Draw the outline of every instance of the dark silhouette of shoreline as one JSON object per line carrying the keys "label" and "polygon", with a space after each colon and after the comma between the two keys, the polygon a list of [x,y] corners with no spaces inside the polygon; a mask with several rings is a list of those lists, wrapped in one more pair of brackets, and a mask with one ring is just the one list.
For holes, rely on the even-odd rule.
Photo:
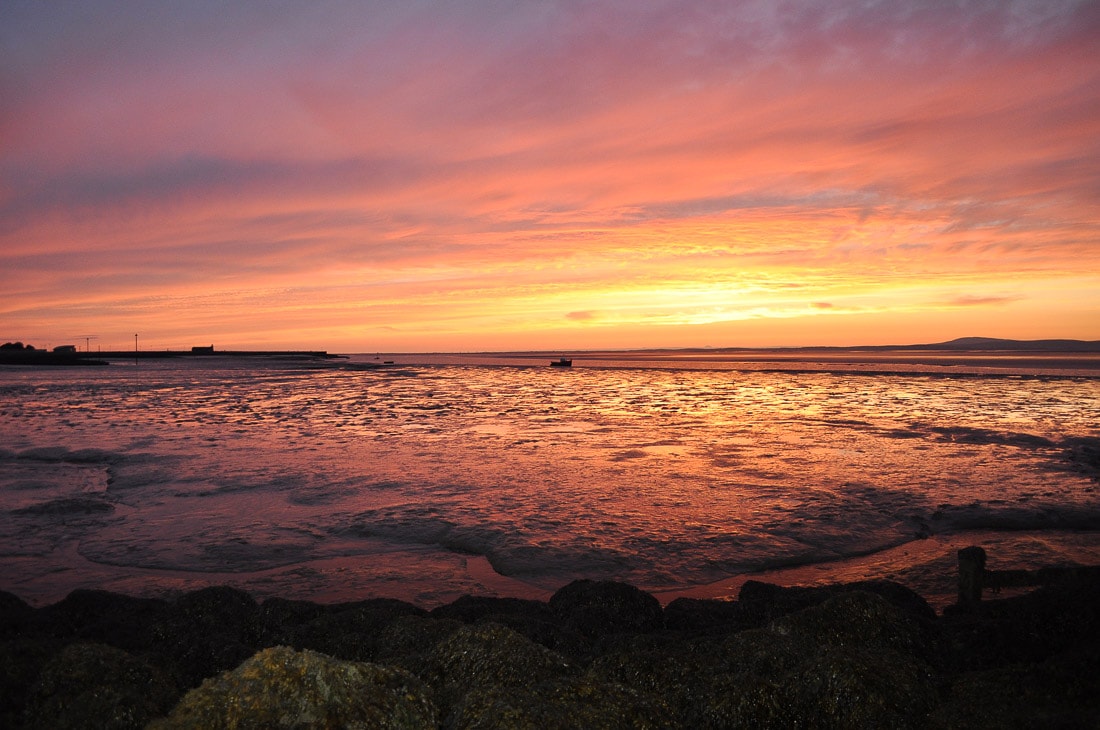
{"label": "dark silhouette of shoreline", "polygon": [[335,359],[343,357],[319,350],[285,351],[266,350],[260,351],[249,351],[233,350],[219,351],[206,347],[189,350],[149,350],[80,352],[69,346],[64,346],[50,350],[39,349],[19,343],[8,343],[0,348],[0,365],[47,366],[105,366],[112,360],[191,358],[256,358],[294,360],[320,360]]}

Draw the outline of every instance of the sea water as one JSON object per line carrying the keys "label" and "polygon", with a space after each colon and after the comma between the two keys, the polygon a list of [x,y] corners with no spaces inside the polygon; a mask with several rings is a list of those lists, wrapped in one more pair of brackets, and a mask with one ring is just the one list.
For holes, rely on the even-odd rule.
{"label": "sea water", "polygon": [[0,368],[0,587],[36,604],[58,600],[75,588],[100,588],[140,595],[164,595],[214,584],[236,585],[255,594],[337,601],[389,595],[430,606],[467,594],[542,597],[575,578],[623,580],[668,597],[732,595],[748,576],[804,584],[877,577],[901,580],[942,603],[952,593],[954,551],[969,544],[987,545],[993,563],[1016,568],[1063,562],[1100,563],[1100,505],[1095,458],[1100,440],[1100,381],[1096,372],[984,363],[961,369],[941,363],[691,360],[609,354],[575,359],[573,368],[551,368],[545,358],[397,355],[388,367],[372,356],[325,362],[219,357],[130,361],[99,368]]}

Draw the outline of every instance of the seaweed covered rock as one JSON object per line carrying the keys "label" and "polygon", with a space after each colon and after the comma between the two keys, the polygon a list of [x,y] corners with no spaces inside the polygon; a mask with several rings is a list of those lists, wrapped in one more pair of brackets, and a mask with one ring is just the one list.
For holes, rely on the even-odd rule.
{"label": "seaweed covered rock", "polygon": [[819,605],[776,619],[768,627],[699,638],[666,647],[608,653],[594,660],[587,671],[598,679],[627,685],[644,696],[661,697],[672,711],[678,727],[739,727],[782,728],[803,726],[824,727],[921,727],[938,701],[931,671],[922,658],[927,650],[919,620],[893,606],[875,594],[841,593]]}
{"label": "seaweed covered rock", "polygon": [[674,712],[660,695],[645,695],[632,689],[615,684],[595,681],[589,677],[559,677],[527,686],[499,686],[478,688],[464,696],[444,726],[450,730],[472,730],[476,728],[507,728],[515,730],[572,730],[576,728],[600,728],[606,730],[641,730],[674,727]]}
{"label": "seaweed covered rock", "polygon": [[432,618],[451,618],[467,623],[479,623],[488,622],[507,627],[550,649],[569,656],[583,653],[590,642],[569,626],[556,614],[546,602],[528,599],[491,597],[463,596],[451,603],[439,607],[431,611]]}
{"label": "seaweed covered rock", "polygon": [[726,695],[717,699],[712,712],[732,724],[747,724],[759,727],[785,727],[812,719],[816,727],[923,727],[938,701],[932,670],[925,661],[931,646],[919,620],[872,593],[854,591],[838,594],[819,605],[776,619],[766,630],[745,632],[725,644],[740,659],[740,667],[730,667],[730,673],[743,681],[732,683]]}
{"label": "seaweed covered rock", "polygon": [[175,607],[196,629],[232,635],[246,642],[255,643],[262,632],[261,615],[260,608],[252,596],[241,590],[227,586],[214,586],[184,594],[176,600]]}
{"label": "seaweed covered rock", "polygon": [[874,649],[890,650],[920,658],[927,658],[931,652],[931,639],[921,622],[892,605],[878,595],[858,590],[839,594],[812,608],[778,618],[771,625],[772,632],[790,636],[797,641],[812,642],[819,646],[840,648],[855,646]]}
{"label": "seaweed covered rock", "polygon": [[436,619],[415,615],[409,615],[396,618],[385,627],[378,638],[376,662],[399,667],[420,675],[428,673],[432,653],[439,644],[461,628],[462,624],[452,619]]}
{"label": "seaweed covered rock", "polygon": [[1011,663],[1035,663],[1044,661],[1062,652],[1088,647],[1100,651],[1100,568],[1081,570],[1024,595],[1006,599],[983,601],[975,611],[964,611],[952,606],[945,612],[941,625],[956,671],[979,670]]}
{"label": "seaweed covered rock", "polygon": [[234,670],[209,679],[182,699],[169,716],[150,724],[151,729],[274,727],[301,728],[356,727],[396,729],[436,728],[438,723],[436,710],[421,682],[405,671],[365,663],[341,661],[312,651],[299,652],[286,647],[274,647],[257,653]]}
{"label": "seaweed covered rock", "polygon": [[855,591],[875,594],[901,610],[920,619],[935,620],[936,613],[921,596],[905,586],[891,581],[877,580],[809,587],[788,587],[752,580],[744,582],[740,589],[737,602],[742,623],[747,627],[757,627],[762,626],[779,617],[818,605],[833,597]]}
{"label": "seaweed covered rock", "polygon": [[726,658],[721,651],[708,651],[713,645],[701,647],[686,643],[673,646],[620,649],[597,657],[588,667],[586,676],[595,682],[627,687],[644,697],[660,702],[660,707],[670,719],[668,727],[696,728],[706,726],[705,711],[722,692],[721,685],[725,678]]}
{"label": "seaweed covered rock", "polygon": [[663,628],[663,611],[659,602],[655,597],[628,584],[608,581],[577,580],[558,590],[550,599],[549,604],[553,612],[571,628],[588,639],[600,639],[614,634],[648,632]]}
{"label": "seaweed covered rock", "polygon": [[154,643],[158,652],[179,676],[180,683],[187,688],[197,686],[202,680],[234,667],[252,655],[259,647],[264,633],[259,606],[250,595],[234,588],[219,586],[202,589],[180,596],[163,616],[155,616],[151,627]]}
{"label": "seaweed covered rock", "polygon": [[698,599],[682,597],[672,600],[664,609],[665,628],[690,634],[726,633],[748,627],[741,604],[737,601],[710,599]]}
{"label": "seaweed covered rock", "polygon": [[794,671],[813,655],[814,647],[805,647],[788,637],[762,629],[753,629],[721,637],[709,636],[666,646],[618,650],[596,658],[588,668],[588,674],[602,681],[625,685],[648,697],[660,698],[675,720],[668,727],[692,728],[703,727],[784,727],[793,722],[789,709],[792,699],[783,690]]}
{"label": "seaweed covered rock", "polygon": [[9,592],[0,590],[0,638],[5,638],[19,633],[27,619],[33,614],[34,610],[19,597]]}
{"label": "seaweed covered rock", "polygon": [[393,599],[376,599],[350,604],[344,604],[318,616],[294,630],[286,632],[291,644],[297,648],[314,650],[342,659],[353,661],[374,661],[379,651],[381,638],[386,627],[399,618],[410,616],[426,616],[426,612],[411,604]]}
{"label": "seaweed covered rock", "polygon": [[20,727],[23,723],[23,716],[28,694],[42,669],[59,647],[53,641],[36,638],[14,638],[0,642],[0,728],[11,728]]}
{"label": "seaweed covered rock", "polygon": [[280,645],[297,645],[295,641],[301,627],[318,618],[332,612],[328,606],[310,601],[272,597],[262,601],[259,617],[261,626],[260,643],[264,648]]}
{"label": "seaweed covered rock", "polygon": [[804,720],[812,718],[819,728],[879,727],[924,729],[928,724],[928,717],[938,703],[938,697],[928,667],[910,657],[886,650],[830,647],[798,668],[783,686],[791,695],[790,705],[797,717]]}
{"label": "seaweed covered rock", "polygon": [[148,651],[157,643],[151,629],[153,624],[168,614],[170,608],[164,600],[134,597],[101,590],[78,589],[73,591],[62,600],[39,611],[37,616],[38,630],[60,638],[103,643],[137,653]]}
{"label": "seaweed covered rock", "polygon": [[1060,654],[1039,664],[1015,664],[964,674],[956,678],[946,693],[946,701],[936,714],[937,725],[946,728],[964,727],[997,730],[1004,728],[1094,728],[1100,725],[1100,654],[1088,647]]}
{"label": "seaweed covered rock", "polygon": [[25,727],[58,730],[64,728],[142,728],[152,719],[166,713],[178,697],[175,686],[155,668],[119,649],[102,644],[79,643],[69,645],[53,657],[42,669],[27,698],[25,713]]}
{"label": "seaweed covered rock", "polygon": [[535,600],[506,597],[488,597],[464,595],[452,602],[438,607],[431,611],[432,617],[451,618],[467,623],[475,623],[485,620],[498,622],[499,618],[507,616],[546,621],[553,619],[553,613],[545,602]]}
{"label": "seaweed covered rock", "polygon": [[472,626],[463,625],[438,644],[427,658],[426,676],[437,690],[441,707],[445,710],[458,705],[466,694],[478,690],[529,687],[546,680],[575,674],[576,670],[563,657],[509,629],[498,625],[486,623]]}

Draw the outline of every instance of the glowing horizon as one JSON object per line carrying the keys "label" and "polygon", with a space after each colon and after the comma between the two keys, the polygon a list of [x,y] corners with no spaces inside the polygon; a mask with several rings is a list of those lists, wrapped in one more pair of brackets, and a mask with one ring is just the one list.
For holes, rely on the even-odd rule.
{"label": "glowing horizon", "polygon": [[219,348],[325,349],[335,352],[464,351],[889,344],[944,341],[961,336],[1100,339],[1100,5],[1089,2],[975,2],[960,8],[903,3],[640,2],[444,3],[319,3],[276,10],[267,4],[5,3],[0,11],[0,243],[0,340],[77,345],[90,335],[102,349],[128,349],[136,332],[149,350],[215,343]]}

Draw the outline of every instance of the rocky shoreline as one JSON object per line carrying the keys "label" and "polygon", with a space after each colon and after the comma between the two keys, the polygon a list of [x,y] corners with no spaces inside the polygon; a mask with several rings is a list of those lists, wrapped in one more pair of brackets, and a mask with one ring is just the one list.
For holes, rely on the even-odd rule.
{"label": "rocky shoreline", "polygon": [[194,728],[241,727],[515,728],[934,727],[1100,727],[1100,572],[1091,569],[1018,597],[947,609],[938,616],[918,594],[896,583],[874,581],[815,588],[787,588],[750,580],[734,602],[679,598],[664,607],[652,596],[624,583],[575,581],[543,601],[468,596],[429,611],[399,600],[377,599],[331,605],[275,598],[259,603],[243,591],[221,586],[188,593],[170,601],[79,589],[56,604],[34,609],[10,593],[0,592],[0,726],[8,728]]}

